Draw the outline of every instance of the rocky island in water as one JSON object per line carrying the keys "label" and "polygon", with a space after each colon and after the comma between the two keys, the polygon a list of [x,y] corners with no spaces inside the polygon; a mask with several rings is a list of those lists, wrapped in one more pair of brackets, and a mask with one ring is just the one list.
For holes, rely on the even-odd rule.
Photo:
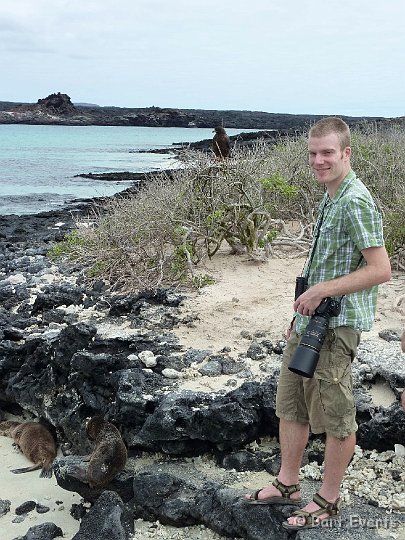
{"label": "rocky island in water", "polygon": [[[225,111],[152,107],[142,108],[102,107],[89,104],[73,104],[70,97],[66,94],[58,92],[41,99],[34,103],[0,102],[0,124],[17,124],[78,125],[167,127],[212,128],[221,124],[229,128],[261,129],[294,131],[301,130],[321,117],[320,115],[292,114],[284,114],[255,111],[245,111],[225,110]],[[382,120],[378,117],[356,117],[342,116],[350,124],[366,120]]]}

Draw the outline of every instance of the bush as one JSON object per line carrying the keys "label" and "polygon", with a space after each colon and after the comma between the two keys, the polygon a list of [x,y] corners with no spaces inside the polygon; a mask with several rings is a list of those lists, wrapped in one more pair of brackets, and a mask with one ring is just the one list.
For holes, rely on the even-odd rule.
{"label": "bush", "polygon": [[[303,135],[281,139],[271,146],[260,140],[249,150],[235,148],[230,159],[218,161],[203,153],[187,152],[183,155],[184,165],[169,176],[163,172],[158,174],[135,195],[115,197],[89,219],[94,225],[79,229],[63,243],[52,250],[54,255],[66,255],[86,266],[88,279],[104,278],[108,280],[113,288],[136,289],[178,284],[200,286],[210,283],[211,279],[197,264],[214,255],[225,241],[236,251],[243,250],[253,257],[267,257],[281,247],[299,248],[298,255],[306,253],[311,241],[311,232],[323,190],[314,179],[307,163],[307,138]],[[393,126],[385,130],[378,130],[375,125],[365,125],[353,132],[353,168],[372,192],[385,218],[385,233],[389,252],[401,266],[401,250],[404,246],[405,200],[405,138],[404,131]],[[286,225],[287,221],[299,224],[298,233],[292,234]]]}
{"label": "bush", "polygon": [[354,132],[352,141],[353,153],[352,165],[372,193],[383,215],[386,246],[394,268],[405,270],[405,140],[405,130],[399,125],[390,125],[384,129],[380,129],[374,124],[366,124],[362,129]]}

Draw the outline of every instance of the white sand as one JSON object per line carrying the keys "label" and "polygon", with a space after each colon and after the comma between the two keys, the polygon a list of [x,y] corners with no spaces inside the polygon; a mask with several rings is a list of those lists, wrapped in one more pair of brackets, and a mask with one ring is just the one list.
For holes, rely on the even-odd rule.
{"label": "white sand", "polygon": [[[185,303],[182,313],[193,313],[201,319],[195,323],[194,328],[182,327],[174,330],[184,345],[188,347],[219,350],[225,346],[231,346],[233,352],[245,352],[250,342],[239,335],[243,329],[253,335],[257,331],[265,331],[270,338],[276,340],[282,337],[291,321],[295,281],[295,277],[300,274],[305,260],[301,258],[280,259],[275,258],[266,263],[257,263],[244,256],[229,255],[226,251],[222,251],[206,264],[205,272],[214,277],[216,283],[202,289],[200,293],[195,293]],[[398,305],[398,300],[405,291],[405,273],[395,272],[392,280],[380,286],[376,320],[372,330],[363,334],[362,339],[378,336],[378,332],[385,329],[405,329],[405,300]]]}

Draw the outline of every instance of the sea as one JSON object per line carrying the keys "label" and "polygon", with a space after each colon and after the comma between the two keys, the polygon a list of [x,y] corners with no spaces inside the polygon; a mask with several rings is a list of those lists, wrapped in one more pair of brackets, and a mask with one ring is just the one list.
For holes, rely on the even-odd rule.
{"label": "sea", "polygon": [[[170,128],[111,126],[60,126],[38,125],[0,125],[0,215],[14,214],[18,215],[33,214],[62,208],[72,204],[75,200],[90,199],[96,197],[110,196],[129,187],[132,182],[99,181],[76,176],[89,173],[122,172],[142,172],[157,171],[177,166],[174,154],[151,153],[147,150],[167,148],[174,143],[194,142],[214,137],[211,128]],[[255,130],[241,129],[227,129],[228,136]]]}

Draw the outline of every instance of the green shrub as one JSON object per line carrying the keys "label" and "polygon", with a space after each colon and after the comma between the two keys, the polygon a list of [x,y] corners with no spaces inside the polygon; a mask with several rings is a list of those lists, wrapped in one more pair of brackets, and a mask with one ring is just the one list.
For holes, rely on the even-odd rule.
{"label": "green shrub", "polygon": [[78,230],[73,230],[64,237],[64,239],[52,247],[47,253],[48,257],[55,261],[65,257],[74,257],[74,253],[77,248],[81,248],[85,247],[85,239]]}
{"label": "green shrub", "polygon": [[385,214],[385,238],[387,253],[392,257],[396,255],[405,248],[405,199],[402,200],[402,209]]}

